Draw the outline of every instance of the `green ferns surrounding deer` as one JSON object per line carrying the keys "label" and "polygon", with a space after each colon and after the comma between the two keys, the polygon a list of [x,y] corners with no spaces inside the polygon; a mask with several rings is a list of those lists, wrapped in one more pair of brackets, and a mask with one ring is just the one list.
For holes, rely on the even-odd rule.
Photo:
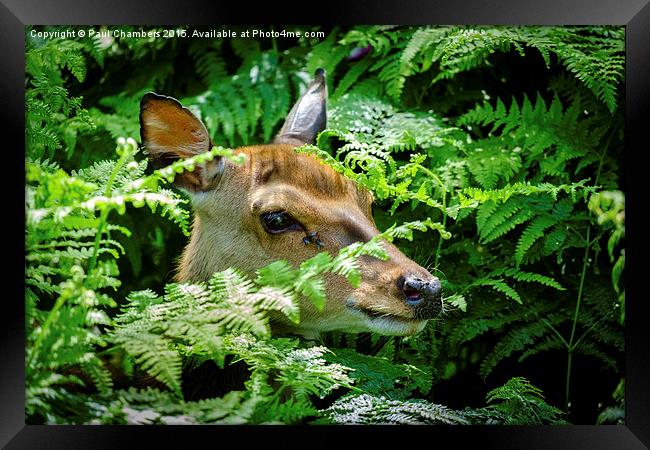
{"label": "green ferns surrounding deer", "polygon": [[[366,26],[328,29],[324,40],[167,40],[114,38],[47,41],[26,37],[26,204],[25,353],[26,411],[28,423],[132,423],[503,424],[614,423],[623,421],[623,366],[625,196],[621,190],[624,30],[616,27],[427,27]],[[233,268],[214,274],[209,283],[170,284],[173,262],[190,232],[191,209],[187,197],[169,185],[175,175],[217,155],[242,163],[231,148],[270,140],[316,67],[327,69],[330,98],[327,128],[313,145],[295,149],[312,154],[375,194],[374,217],[382,234],[368,243],[349,246],[336,255],[321,253],[296,268],[280,260],[259,270],[251,280]],[[271,335],[269,320],[274,313],[299,322],[298,298],[304,296],[320,308],[327,302],[322,274],[336,272],[355,285],[360,283],[357,256],[386,257],[380,239],[394,240],[406,254],[443,280],[445,313],[416,336],[397,339],[329,332],[318,343]],[[175,96],[202,118],[218,147],[203,155],[154,171],[137,147],[139,99],[149,89]],[[209,362],[225,370],[239,361],[247,367],[241,387],[218,396],[192,397],[183,373]],[[575,380],[577,358],[603,370],[593,389],[603,408],[581,415]],[[447,388],[463,376],[482,388],[480,395],[467,400],[474,407],[441,405],[439,385]],[[542,394],[541,386],[562,386],[564,392]],[[134,381],[139,377],[150,378],[152,386],[142,387]],[[530,82],[520,76],[535,72]]]}

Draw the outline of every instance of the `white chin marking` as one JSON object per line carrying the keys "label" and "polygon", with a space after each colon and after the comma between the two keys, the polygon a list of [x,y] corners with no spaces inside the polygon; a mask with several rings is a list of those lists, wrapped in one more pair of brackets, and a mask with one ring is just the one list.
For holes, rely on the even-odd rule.
{"label": "white chin marking", "polygon": [[422,331],[426,325],[427,320],[422,320],[418,321],[389,317],[372,317],[358,310],[353,309],[349,309],[347,315],[328,321],[318,321],[315,323],[302,323],[298,334],[308,338],[312,338],[318,335],[322,332],[337,330],[349,333],[374,332],[382,335],[395,336],[405,336],[414,335]]}
{"label": "white chin marking", "polygon": [[410,321],[385,317],[375,318],[368,317],[366,323],[370,331],[385,335],[403,336],[410,335],[415,335],[423,330],[427,322],[426,320],[418,321]]}
{"label": "white chin marking", "polygon": [[373,317],[351,306],[348,310],[357,320],[360,326],[355,332],[369,331],[384,335],[403,336],[414,335],[422,331],[426,325],[427,320],[411,320],[399,318],[392,316]]}

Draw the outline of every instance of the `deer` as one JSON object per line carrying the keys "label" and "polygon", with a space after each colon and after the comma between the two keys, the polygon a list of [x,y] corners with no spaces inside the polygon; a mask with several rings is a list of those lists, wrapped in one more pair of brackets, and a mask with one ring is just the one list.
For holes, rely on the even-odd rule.
{"label": "deer", "polygon": [[[250,276],[258,269],[280,259],[289,261],[294,267],[323,250],[335,254],[342,248],[356,242],[366,242],[380,233],[372,216],[373,196],[369,191],[325,164],[312,154],[293,151],[297,147],[315,143],[318,134],[327,127],[327,85],[325,71],[319,68],[304,92],[290,110],[279,132],[270,143],[240,147],[234,152],[245,156],[245,164],[236,164],[224,157],[218,157],[177,175],[173,184],[189,195],[194,213],[190,238],[181,255],[175,278],[176,282],[200,282],[209,280],[213,273],[233,267]],[[273,334],[291,334],[313,339],[324,332],[336,330],[352,333],[374,332],[386,336],[409,336],[421,332],[428,321],[442,313],[442,297],[440,280],[400,251],[394,244],[383,239],[382,244],[388,256],[386,260],[362,255],[358,260],[362,283],[355,289],[342,275],[328,274],[324,276],[327,298],[325,306],[321,311],[304,298],[300,303],[300,324],[295,324],[279,315],[271,319]],[[211,135],[201,120],[175,98],[150,92],[141,97],[139,118],[141,141],[151,163],[159,167],[209,151],[212,147]]]}

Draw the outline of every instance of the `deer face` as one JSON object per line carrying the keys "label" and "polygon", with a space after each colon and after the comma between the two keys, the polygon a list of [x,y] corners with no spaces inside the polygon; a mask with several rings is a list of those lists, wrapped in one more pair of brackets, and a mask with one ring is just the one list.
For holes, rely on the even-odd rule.
{"label": "deer face", "polygon": [[[195,212],[192,236],[182,256],[177,277],[178,281],[206,281],[215,272],[234,266],[252,277],[256,270],[278,259],[287,260],[296,266],[323,249],[334,255],[342,248],[355,242],[365,242],[379,233],[371,214],[372,195],[310,155],[293,152],[293,147],[314,142],[317,133],[325,128],[326,85],[322,71],[317,71],[316,78],[290,112],[279,134],[271,144],[238,148],[238,152],[246,157],[245,165],[235,165],[223,159],[210,161],[176,177],[175,184],[190,194]],[[390,259],[383,261],[366,255],[359,260],[362,277],[361,285],[355,289],[341,276],[330,274],[325,277],[327,296],[326,308],[319,312],[307,299],[301,303],[301,323],[296,326],[277,317],[276,331],[312,335],[321,331],[338,330],[350,332],[372,331],[387,335],[412,335],[422,330],[427,320],[436,316],[441,310],[440,281],[423,268],[408,258],[389,242],[383,242]],[[142,97],[140,118],[142,141],[151,159],[160,165],[209,150],[211,145],[207,129],[193,114],[174,99],[150,93]]]}

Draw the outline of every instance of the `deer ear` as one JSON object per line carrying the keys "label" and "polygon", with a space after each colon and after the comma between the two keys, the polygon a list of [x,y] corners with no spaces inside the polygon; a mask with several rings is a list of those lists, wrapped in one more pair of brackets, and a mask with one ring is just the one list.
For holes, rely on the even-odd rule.
{"label": "deer ear", "polygon": [[326,117],[327,87],[325,70],[317,68],[314,79],[310,84],[305,92],[293,107],[289,113],[281,130],[275,138],[273,143],[285,143],[301,145],[306,143],[314,144],[318,133],[324,130],[326,126]]}
{"label": "deer ear", "polygon": [[[140,131],[142,143],[152,165],[157,168],[166,166],[177,160],[191,157],[210,150],[211,146],[210,138],[207,130],[203,123],[188,109],[184,107],[174,98],[149,92],[142,97],[140,104]],[[216,158],[206,163],[197,165],[193,172],[185,171],[177,175],[174,182],[178,187],[194,192],[207,190],[216,185],[223,168],[223,162]]]}

